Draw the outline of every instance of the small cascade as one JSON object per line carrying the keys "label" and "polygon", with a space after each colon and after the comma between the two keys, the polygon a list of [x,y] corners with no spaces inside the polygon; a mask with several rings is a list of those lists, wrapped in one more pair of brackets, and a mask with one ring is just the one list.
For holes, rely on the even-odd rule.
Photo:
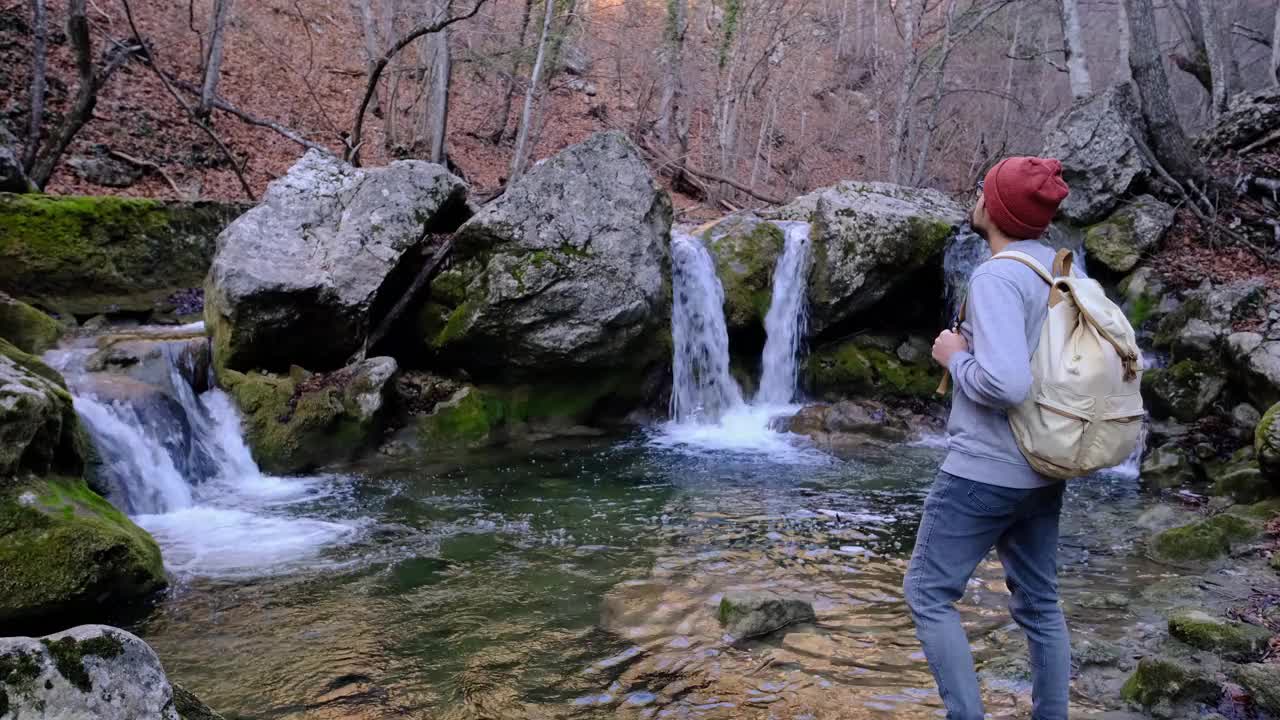
{"label": "small cascade", "polygon": [[950,239],[945,249],[943,263],[945,286],[945,300],[946,316],[943,320],[949,326],[955,321],[967,292],[970,277],[978,265],[990,258],[990,250],[987,241],[966,227]]}
{"label": "small cascade", "polygon": [[[208,366],[208,347],[201,325],[179,329],[139,328],[104,351],[91,339],[82,339],[79,346],[49,352],[45,358],[62,372],[72,393],[74,405],[102,459],[95,482],[105,489],[108,499],[156,537],[161,544],[166,565],[176,571],[209,576],[237,576],[267,574],[314,556],[325,547],[353,534],[351,525],[295,517],[284,508],[326,493],[318,479],[276,478],[261,474],[242,436],[239,415],[229,395],[214,387]],[[122,347],[120,359],[110,354]]]}
{"label": "small cascade", "polygon": [[802,340],[807,328],[806,303],[808,262],[810,243],[810,224],[803,222],[780,223],[785,234],[784,251],[773,273],[772,299],[765,321],[767,338],[762,357],[762,371],[760,387],[755,402],[762,405],[788,405],[796,398],[798,362]]}
{"label": "small cascade", "polygon": [[743,405],[741,390],[730,374],[729,341],[723,308],[724,292],[711,255],[698,239],[685,233],[673,230],[671,246],[674,302],[672,316],[673,348],[673,384],[670,405],[671,417],[678,422],[715,423],[728,411]]}

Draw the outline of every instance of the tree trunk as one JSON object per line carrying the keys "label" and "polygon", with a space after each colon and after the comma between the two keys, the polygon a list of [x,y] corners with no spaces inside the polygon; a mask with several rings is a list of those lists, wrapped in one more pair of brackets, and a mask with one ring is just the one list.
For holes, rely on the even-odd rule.
{"label": "tree trunk", "polygon": [[499,144],[506,133],[506,129],[508,124],[516,86],[516,81],[520,67],[530,19],[533,0],[524,0],[519,39],[516,51],[512,53],[512,61],[506,85],[506,89],[496,128],[490,139],[493,144]]}
{"label": "tree trunk", "polygon": [[1002,145],[1007,145],[1009,134],[1008,130],[1013,106],[1013,85],[1015,65],[1021,28],[1021,8],[1014,9],[1014,25],[1008,55],[1008,59],[1005,87],[1005,99],[1002,117],[1000,136]]}
{"label": "tree trunk", "polygon": [[919,23],[921,19],[923,0],[902,0],[905,18],[904,23],[904,38],[907,54],[907,63],[898,88],[889,156],[889,182],[904,183],[903,166],[909,141],[910,121],[914,91],[920,77],[922,63],[919,52],[916,47]]}
{"label": "tree trunk", "polygon": [[668,13],[664,52],[665,66],[664,82],[656,129],[663,146],[670,146],[672,129],[676,122],[676,116],[682,103],[682,62],[688,0],[668,0]]}
{"label": "tree trunk", "polygon": [[1118,39],[1119,48],[1118,52],[1119,72],[1119,83],[1133,82],[1132,74],[1130,69],[1129,54],[1130,43],[1129,32],[1129,26],[1124,1],[1116,3],[1117,7]]}
{"label": "tree trunk", "polygon": [[1129,60],[1133,78],[1140,97],[1141,110],[1150,144],[1158,160],[1174,177],[1200,181],[1205,177],[1205,168],[1178,121],[1170,93],[1168,81],[1160,56],[1152,0],[1123,0],[1128,18],[1130,43]]}
{"label": "tree trunk", "polygon": [[957,0],[949,0],[946,10],[941,52],[936,70],[934,93],[929,113],[924,124],[925,131],[919,141],[920,145],[916,164],[911,176],[911,185],[918,185],[922,183],[930,152],[934,133],[945,87],[945,78],[946,68],[952,48],[952,30]]}
{"label": "tree trunk", "polygon": [[1275,23],[1272,42],[1272,53],[1270,66],[1271,72],[1271,81],[1277,85],[1280,85],[1280,4],[1278,4],[1276,12]]}
{"label": "tree trunk", "polygon": [[[430,160],[434,163],[443,164],[445,160],[452,64],[449,46],[449,31],[447,27],[430,38],[434,51],[432,75],[433,81],[431,94],[429,118],[431,145]],[[451,0],[442,0],[438,8],[436,22],[448,17],[451,7]]]}
{"label": "tree trunk", "polygon": [[214,0],[213,11],[210,19],[209,40],[209,47],[204,66],[204,73],[200,101],[197,107],[197,117],[207,118],[211,113],[218,83],[223,54],[225,28],[231,11],[233,0]]}
{"label": "tree trunk", "polygon": [[543,24],[534,65],[527,87],[522,114],[515,145],[508,184],[513,183],[522,175],[526,167],[530,150],[527,145],[541,78],[543,72],[554,12],[554,0],[544,0],[545,8]]}
{"label": "tree trunk", "polygon": [[1198,4],[1204,36],[1204,57],[1208,62],[1208,72],[1210,72],[1210,106],[1214,119],[1224,112],[1231,96],[1230,79],[1228,75],[1228,60],[1225,47],[1222,47],[1222,34],[1217,12],[1217,4],[1215,0],[1205,0]]}
{"label": "tree trunk", "polygon": [[33,40],[32,75],[30,89],[31,110],[27,138],[22,163],[25,172],[31,173],[39,150],[43,123],[46,88],[47,48],[47,14],[44,0],[31,0],[33,22],[32,26]]}
{"label": "tree trunk", "polygon": [[1062,0],[1059,8],[1064,42],[1064,53],[1069,75],[1070,84],[1073,97],[1078,99],[1091,95],[1091,85],[1081,27],[1078,0]]}
{"label": "tree trunk", "polygon": [[[363,32],[364,45],[367,57],[367,76],[372,77],[379,58],[383,55],[382,42],[377,25],[377,18],[370,0],[359,0],[358,8]],[[376,115],[381,112],[381,104],[375,85],[373,103]]]}

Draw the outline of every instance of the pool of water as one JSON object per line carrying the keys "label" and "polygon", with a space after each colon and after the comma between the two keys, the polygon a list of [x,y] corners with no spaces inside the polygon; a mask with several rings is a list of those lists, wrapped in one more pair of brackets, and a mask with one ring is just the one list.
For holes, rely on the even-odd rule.
{"label": "pool of water", "polygon": [[[304,483],[306,491],[258,512],[259,523],[277,519],[284,528],[342,527],[292,562],[275,562],[288,542],[200,526],[218,541],[207,545],[171,526],[156,530],[176,575],[176,584],[154,613],[134,628],[156,649],[170,675],[230,718],[933,717],[940,708],[902,601],[900,586],[925,495],[943,451],[907,445],[858,462],[838,462],[814,454],[699,451],[640,434],[632,437],[461,454],[432,461],[381,459]],[[1134,480],[1117,477],[1074,481],[1069,491],[1061,557],[1063,593],[1077,638],[1104,637],[1147,613],[1140,602],[1108,610],[1083,600],[1110,591],[1130,596],[1168,571],[1134,553],[1134,520],[1147,504]],[[726,590],[765,587],[797,591],[813,598],[819,621],[743,645],[725,643],[713,615]],[[1017,652],[998,563],[987,562],[974,580],[963,609],[979,661]],[[986,684],[992,713],[1026,713],[1026,682],[994,679]],[[253,555],[272,558],[255,574]]]}

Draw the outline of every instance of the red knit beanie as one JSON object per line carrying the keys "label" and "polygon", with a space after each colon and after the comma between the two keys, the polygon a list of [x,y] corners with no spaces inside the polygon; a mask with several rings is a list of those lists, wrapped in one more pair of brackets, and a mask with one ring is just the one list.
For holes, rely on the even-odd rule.
{"label": "red knit beanie", "polygon": [[1020,239],[1032,239],[1040,237],[1048,227],[1062,201],[1070,191],[1061,176],[1061,164],[1057,159],[1034,157],[1010,157],[1001,161],[989,170],[985,178],[983,192],[987,211],[994,223],[1007,235]]}

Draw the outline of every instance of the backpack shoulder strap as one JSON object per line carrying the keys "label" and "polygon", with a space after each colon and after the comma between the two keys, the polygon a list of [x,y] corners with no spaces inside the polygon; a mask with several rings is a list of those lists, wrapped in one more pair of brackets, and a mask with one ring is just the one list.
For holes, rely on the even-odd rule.
{"label": "backpack shoulder strap", "polygon": [[997,260],[1001,259],[1019,262],[1029,267],[1048,284],[1052,286],[1054,282],[1054,278],[1046,268],[1034,257],[1026,253],[1019,251],[1004,251],[993,256],[991,260]]}

